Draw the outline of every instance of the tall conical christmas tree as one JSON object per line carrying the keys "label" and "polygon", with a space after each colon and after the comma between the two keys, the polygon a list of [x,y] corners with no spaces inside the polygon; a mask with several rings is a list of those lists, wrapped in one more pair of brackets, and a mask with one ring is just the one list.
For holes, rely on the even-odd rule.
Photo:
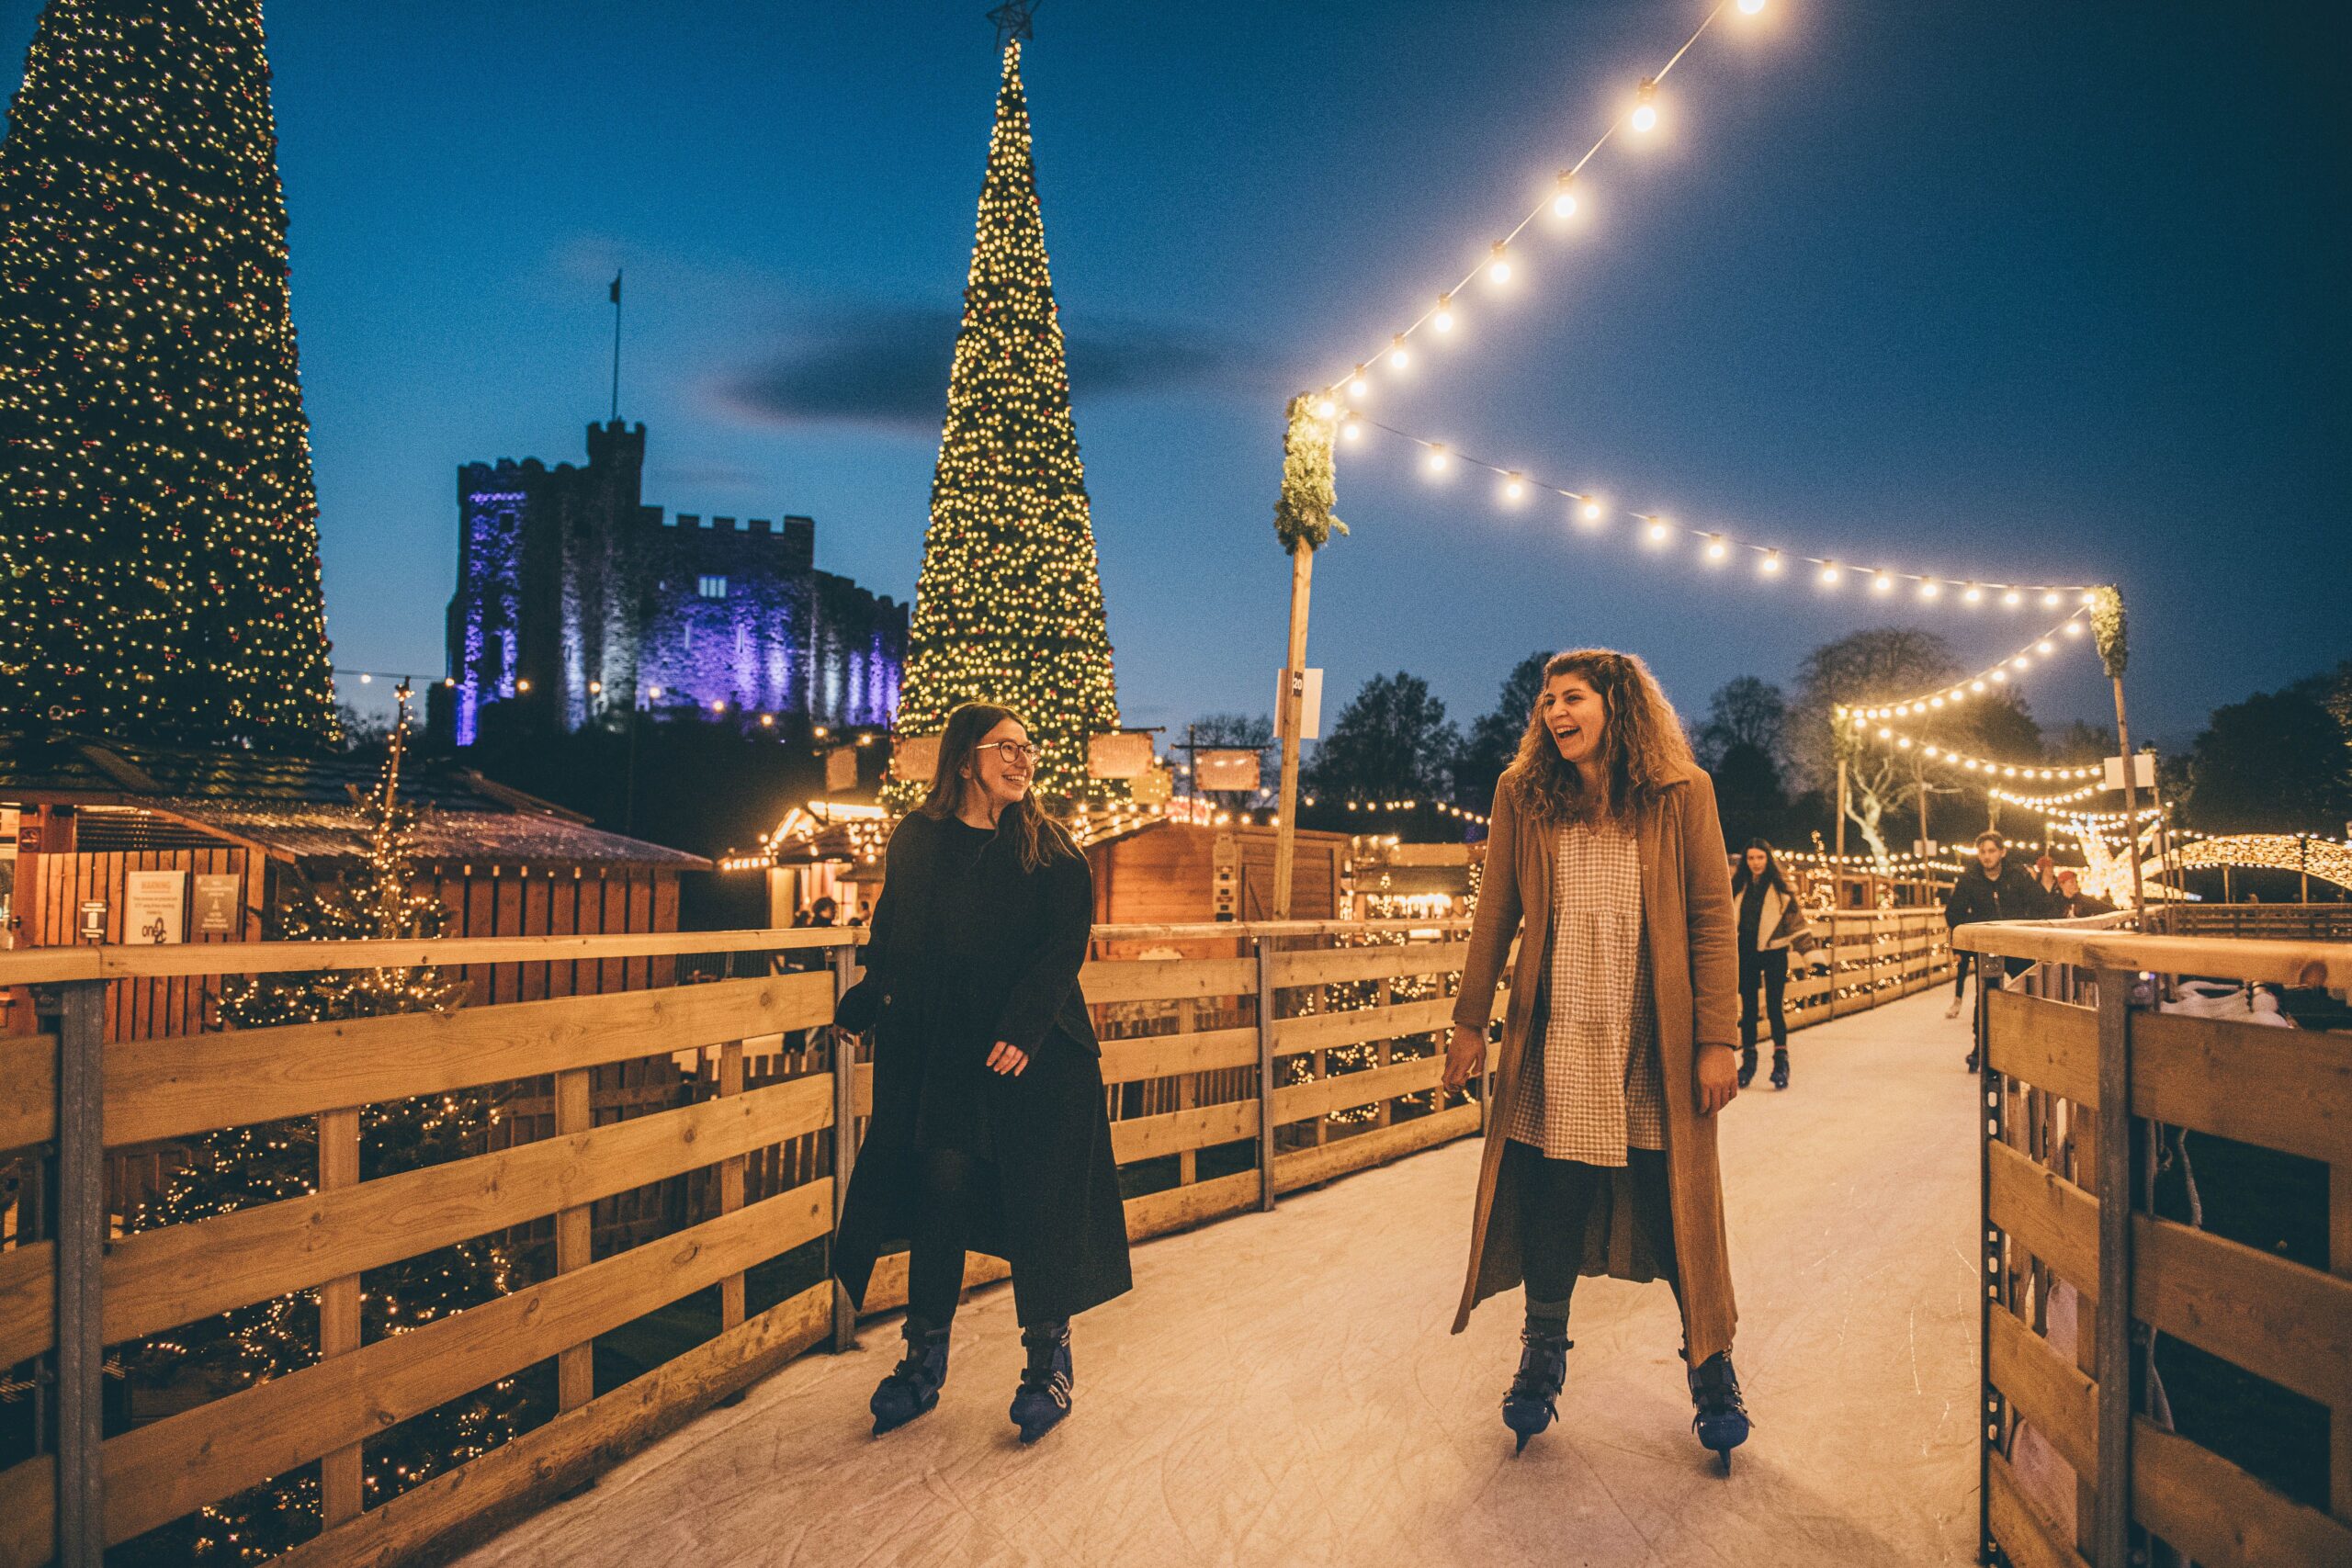
{"label": "tall conical christmas tree", "polygon": [[[1117,729],[1119,718],[1096,550],[1071,411],[1062,333],[1053,301],[1016,38],[1007,47],[931,503],[931,518],[911,624],[898,728],[902,736],[937,735],[954,705],[972,699],[1001,703],[1023,715],[1041,750],[1035,785],[1041,794],[1094,802],[1125,793],[1123,784],[1087,777],[1087,737]],[[899,804],[921,795],[919,781],[893,787]]]}
{"label": "tall conical christmas tree", "polygon": [[317,510],[288,289],[286,225],[259,0],[50,0],[40,17],[0,155],[0,703],[7,716],[122,737],[300,744],[334,736],[335,722],[318,558]]}

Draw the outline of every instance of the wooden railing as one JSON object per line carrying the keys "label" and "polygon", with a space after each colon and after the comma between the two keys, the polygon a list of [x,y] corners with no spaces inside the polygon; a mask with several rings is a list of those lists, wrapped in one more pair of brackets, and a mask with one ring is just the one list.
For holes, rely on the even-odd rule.
{"label": "wooden railing", "polygon": [[[2128,930],[1987,923],[1962,928],[1961,948],[2034,963],[2038,969],[1979,998],[1984,1055],[1982,1546],[2031,1568],[2189,1561],[2211,1568],[2352,1563],[2352,1036],[2168,1013],[2156,1005],[2182,975],[2339,991],[2352,983],[2352,944],[2142,935]],[[2236,1370],[2237,1387],[2265,1379],[2281,1409],[2305,1400],[2324,1412],[2325,1467],[2301,1499],[2215,1450],[2261,1448],[2242,1392],[2206,1409],[2177,1407],[2165,1395],[2158,1348],[2169,1339]],[[2321,1255],[2300,1260],[2159,1212],[2169,1208],[2195,1222],[2208,1208],[2158,1201],[2158,1166],[2186,1165],[2191,1135],[2284,1173],[2324,1167],[2324,1197],[2290,1179],[2265,1186],[2262,1199],[2278,1223],[2325,1237]]]}
{"label": "wooden railing", "polygon": [[[420,941],[66,949],[0,955],[0,985],[36,987],[46,1032],[0,1038],[0,1155],[38,1175],[0,1256],[0,1364],[34,1390],[32,1455],[0,1472],[0,1568],[47,1562],[96,1568],[102,1551],[314,1463],[324,1527],[280,1562],[390,1563],[481,1538],[819,1343],[854,1344],[857,1323],[824,1258],[871,1095],[872,1066],[825,1028],[855,965],[856,930]],[[1283,1194],[1480,1130],[1487,1084],[1444,1096],[1439,1051],[1465,950],[1465,922],[1388,921],[1101,928],[1106,949],[1158,945],[1190,956],[1100,959],[1086,966],[1131,1237],[1275,1203]],[[159,977],[627,959],[664,961],[702,983],[351,1021],[105,1043],[107,987]],[[142,1420],[101,1395],[107,1350],[257,1303],[308,1294],[319,1306],[314,1361]],[[180,1224],[141,1229],[134,1196],[108,1190],[106,1150],[303,1122],[316,1128],[315,1191]],[[507,1378],[552,1371],[549,1416],[486,1453],[390,1496],[367,1495],[364,1448],[398,1424]],[[361,1111],[370,1105],[496,1085],[526,1086],[537,1137],[394,1175],[360,1180]],[[552,1227],[510,1293],[364,1343],[359,1309],[362,1275],[458,1242]],[[1940,917],[1907,912],[1838,918],[1834,976],[1791,985],[1798,1025],[1905,996],[1944,972]],[[598,1387],[597,1340],[700,1292],[717,1294],[716,1331],[622,1385]],[[687,1055],[679,1101],[591,1107],[591,1076],[612,1064]],[[666,1185],[676,1223],[655,1235],[591,1225],[623,1197]],[[903,1304],[904,1256],[877,1268],[867,1309]],[[968,1280],[1000,1278],[1002,1263],[975,1255]]]}

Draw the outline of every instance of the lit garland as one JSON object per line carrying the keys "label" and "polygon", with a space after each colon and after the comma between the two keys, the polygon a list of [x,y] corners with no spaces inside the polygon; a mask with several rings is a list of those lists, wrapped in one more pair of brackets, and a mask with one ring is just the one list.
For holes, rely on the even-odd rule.
{"label": "lit garland", "polygon": [[1742,539],[1725,532],[1697,527],[1659,514],[1614,506],[1596,491],[1572,489],[1464,454],[1444,443],[1430,440],[1354,412],[1339,417],[1341,437],[1356,441],[1364,427],[1378,429],[1424,449],[1423,472],[1432,479],[1444,479],[1456,464],[1492,474],[1501,481],[1496,495],[1500,505],[1514,509],[1540,492],[1567,502],[1571,532],[1597,536],[1616,522],[1638,523],[1634,535],[1655,551],[1680,543],[1696,545],[1702,564],[1725,570],[1736,555],[1751,557],[1758,578],[1769,582],[1797,574],[1794,569],[1807,567],[1819,589],[1834,592],[1851,580],[1867,583],[1873,595],[1892,596],[1903,583],[1922,602],[1939,603],[1947,599],[1971,608],[1995,604],[2013,611],[2032,604],[2057,610],[2072,600],[2078,608],[2095,608],[2097,585],[2011,582],[1984,579],[1962,579],[1879,565],[1864,566]]}
{"label": "lit garland", "polygon": [[1973,697],[1993,694],[2009,682],[2013,674],[2027,671],[2035,656],[2048,657],[2059,651],[2061,637],[2079,639],[2084,635],[2089,606],[2080,606],[2066,620],[2007,657],[1939,692],[1898,702],[1845,710],[1860,719],[1874,720],[1926,714],[1965,704]]}
{"label": "lit garland", "polygon": [[2039,795],[2018,794],[1997,786],[1989,786],[1985,792],[1993,799],[2029,809],[2044,810],[2071,804],[2094,795],[2105,793],[2107,786],[2102,784],[2091,784],[2066,792]]}
{"label": "lit garland", "polygon": [[[1424,808],[1470,823],[1481,826],[1489,825],[1489,817],[1448,802],[1439,801],[1424,801],[1415,798],[1384,800],[1352,799],[1344,801],[1345,811],[1357,814],[1412,812]],[[1314,797],[1308,797],[1306,805],[1314,805]]]}
{"label": "lit garland", "polygon": [[[950,709],[970,700],[1002,704],[1021,715],[1040,749],[1034,785],[1041,795],[1099,804],[1125,797],[1125,782],[1088,776],[1088,738],[1121,728],[1096,549],[1071,410],[1063,337],[1053,299],[1016,39],[1007,47],[932,494],[931,518],[912,615],[898,732],[913,737],[941,734]],[[928,781],[892,780],[885,798],[900,809],[919,799]]]}
{"label": "lit garland", "polygon": [[126,6],[92,0],[52,0],[42,11],[0,155],[0,698],[10,713],[103,734],[307,744],[336,736],[318,553],[317,507],[288,289],[288,254],[259,3]]}
{"label": "lit garland", "polygon": [[[2099,779],[2104,773],[2101,765],[2063,766],[2005,763],[1972,756],[1946,747],[1921,743],[1917,747],[1923,756],[1949,767],[1987,777],[2066,782]],[[1858,726],[1858,733],[1892,744],[1896,750],[1908,750],[1915,745],[1914,739],[1883,724],[1873,729]]]}
{"label": "lit garland", "polygon": [[[1351,371],[1324,385],[1318,412],[1329,418],[1340,400],[1358,402],[1369,395],[1372,367],[1383,363],[1393,372],[1404,372],[1410,361],[1409,341],[1425,329],[1441,336],[1452,333],[1462,310],[1460,297],[1482,277],[1494,289],[1509,285],[1515,274],[1516,259],[1510,249],[1532,225],[1547,214],[1562,221],[1576,216],[1583,189],[1577,183],[1587,165],[1621,130],[1644,136],[1657,128],[1659,111],[1658,87],[1731,1],[1717,0],[1692,32],[1657,72],[1644,80],[1622,100],[1602,131],[1584,154],[1561,171],[1535,204],[1500,240],[1492,242],[1475,266],[1450,289],[1437,292],[1431,304]],[[1764,0],[1737,0],[1736,10],[1751,16],[1762,10]]]}
{"label": "lit garland", "polygon": [[2183,869],[2212,869],[2223,866],[2271,869],[2305,874],[2352,889],[2352,843],[2308,835],[2247,833],[2216,835],[2187,833],[2176,836],[2186,840],[2176,852],[2175,864]]}

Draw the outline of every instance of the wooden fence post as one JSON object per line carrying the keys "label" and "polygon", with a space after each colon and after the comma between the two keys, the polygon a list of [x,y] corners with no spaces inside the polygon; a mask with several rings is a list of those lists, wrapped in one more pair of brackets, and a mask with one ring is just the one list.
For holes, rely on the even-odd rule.
{"label": "wooden fence post", "polygon": [[107,981],[74,981],[60,986],[57,1093],[57,1225],[54,1244],[58,1449],[55,1461],[57,1568],[102,1568],[105,1531],[101,1456],[104,1344],[100,1281],[107,1224],[105,1181],[102,1065]]}
{"label": "wooden fence post", "polygon": [[2132,972],[2102,969],[2098,974],[2099,1056],[2096,1191],[2098,1202],[2098,1295],[2096,1306],[2098,1488],[2093,1561],[2101,1565],[2128,1563],[2131,1505],[2132,1221],[2130,1073]]}
{"label": "wooden fence post", "polygon": [[1979,1238],[1983,1267],[1979,1283],[1980,1423],[1978,1506],[1979,1562],[1995,1561],[1990,1510],[1990,1456],[2001,1435],[2002,1398],[1994,1382],[1991,1367],[1992,1314],[2001,1294],[2003,1251],[2001,1232],[1991,1224],[1992,1145],[2004,1137],[2003,1100],[1990,1058],[1988,1032],[1990,1011],[1983,985],[1977,990],[1973,1027],[1979,1071],[1980,1162]]}
{"label": "wooden fence post", "polygon": [[[560,1138],[593,1130],[592,1067],[560,1070],[553,1075],[554,1136]],[[593,1261],[592,1201],[559,1209],[556,1217],[556,1269],[559,1275],[587,1267]],[[594,1397],[594,1344],[592,1340],[562,1350],[558,1354],[559,1409],[568,1411],[588,1404]]]}
{"label": "wooden fence post", "polygon": [[[354,1107],[321,1112],[317,1120],[316,1146],[319,1188],[322,1192],[357,1186],[360,1179],[360,1109]],[[353,1273],[323,1282],[319,1291],[319,1348],[322,1359],[356,1351],[361,1348],[360,1277]],[[322,1525],[329,1529],[356,1517],[365,1508],[363,1445],[356,1443],[323,1456],[321,1464]]]}
{"label": "wooden fence post", "polygon": [[1258,1057],[1259,1137],[1261,1180],[1261,1210],[1271,1212],[1276,1205],[1274,1161],[1274,1096],[1275,996],[1273,940],[1261,935],[1254,939],[1257,971],[1257,997],[1256,1018]]}
{"label": "wooden fence post", "polygon": [[[838,1233],[856,1152],[855,1100],[857,1049],[855,1037],[832,1027],[830,1055],[833,1094],[832,1154],[832,1213],[828,1245],[828,1269],[831,1266],[831,1235]],[[836,1353],[856,1348],[856,1303],[850,1299],[846,1289],[835,1280],[832,1285],[833,1304],[831,1347]],[[854,942],[834,947],[831,955],[835,1006],[852,986],[857,955]]]}

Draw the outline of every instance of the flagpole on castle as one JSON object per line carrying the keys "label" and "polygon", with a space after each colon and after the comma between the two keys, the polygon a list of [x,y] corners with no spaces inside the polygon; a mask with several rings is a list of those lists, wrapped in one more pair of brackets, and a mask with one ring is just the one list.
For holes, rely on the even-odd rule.
{"label": "flagpole on castle", "polygon": [[609,298],[615,312],[611,382],[611,422],[617,423],[617,398],[620,361],[621,333],[622,274],[617,268],[610,286]]}

